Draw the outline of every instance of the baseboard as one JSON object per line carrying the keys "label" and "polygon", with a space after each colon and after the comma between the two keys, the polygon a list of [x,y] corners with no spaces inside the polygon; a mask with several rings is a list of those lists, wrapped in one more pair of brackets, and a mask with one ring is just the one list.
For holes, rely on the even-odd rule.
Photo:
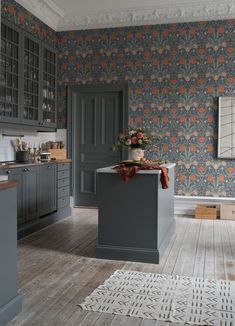
{"label": "baseboard", "polygon": [[53,213],[36,220],[35,222],[25,226],[19,229],[17,233],[18,237],[18,240],[26,236],[43,228],[58,221],[71,215],[71,208],[72,207],[68,206]]}
{"label": "baseboard", "polygon": [[174,198],[174,205],[175,215],[182,215],[193,216],[195,215],[195,211],[196,205],[200,204],[205,205],[215,205],[219,207],[221,204],[226,203],[235,203],[235,198],[231,197],[217,197],[189,196],[180,196],[176,195]]}
{"label": "baseboard", "polygon": [[138,248],[124,247],[104,245],[97,245],[96,250],[96,257],[98,258],[116,260],[131,261],[149,263],[159,263],[159,253],[157,249]]}
{"label": "baseboard", "polygon": [[0,326],[4,326],[16,316],[20,313],[22,309],[22,306],[21,297],[18,295],[15,297],[9,302],[5,305],[1,307],[0,308]]}

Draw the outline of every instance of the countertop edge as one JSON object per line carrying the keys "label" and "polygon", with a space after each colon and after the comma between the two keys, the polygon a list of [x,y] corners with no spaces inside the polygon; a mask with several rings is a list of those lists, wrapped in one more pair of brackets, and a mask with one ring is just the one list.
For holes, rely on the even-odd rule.
{"label": "countertop edge", "polygon": [[[118,172],[114,170],[114,167],[118,165],[113,165],[115,166],[111,166],[97,169],[96,172],[99,173],[116,173]],[[136,173],[138,174],[161,174],[161,170],[141,170]],[[170,169],[176,166],[176,163],[166,163],[168,164],[163,164],[159,166],[161,167],[165,167],[169,169]]]}
{"label": "countertop edge", "polygon": [[17,187],[18,183],[17,181],[13,180],[7,180],[5,181],[0,181],[0,190],[4,190],[12,188]]}
{"label": "countertop edge", "polygon": [[40,166],[48,164],[59,164],[66,163],[70,163],[73,161],[70,159],[60,159],[56,160],[52,160],[48,162],[44,162],[30,163],[20,163],[12,164],[0,165],[0,170],[6,170],[16,168],[26,167],[33,166]]}

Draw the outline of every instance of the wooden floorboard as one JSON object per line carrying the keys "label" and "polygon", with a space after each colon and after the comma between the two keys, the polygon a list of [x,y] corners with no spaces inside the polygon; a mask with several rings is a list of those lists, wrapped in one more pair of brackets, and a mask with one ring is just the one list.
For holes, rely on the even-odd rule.
{"label": "wooden floorboard", "polygon": [[70,217],[31,235],[19,241],[18,256],[18,269],[19,291],[23,299],[23,311],[8,326],[123,326],[179,326],[183,324],[165,322],[145,319],[85,311],[78,306],[84,299],[88,295],[117,269],[133,270],[165,274],[235,280],[235,221],[223,221],[197,220],[190,218],[177,218],[162,246],[163,250],[160,259],[160,264],[149,264],[119,261],[95,259],[95,247],[97,240],[97,211],[93,209],[83,209],[75,208]]}

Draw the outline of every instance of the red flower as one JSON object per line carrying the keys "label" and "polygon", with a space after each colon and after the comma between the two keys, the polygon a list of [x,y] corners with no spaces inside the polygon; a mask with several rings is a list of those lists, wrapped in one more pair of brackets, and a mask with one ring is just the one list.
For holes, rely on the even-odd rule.
{"label": "red flower", "polygon": [[133,144],[137,144],[137,137],[132,137],[132,142]]}
{"label": "red flower", "polygon": [[143,133],[141,132],[140,131],[137,135],[138,138],[141,139],[143,138]]}

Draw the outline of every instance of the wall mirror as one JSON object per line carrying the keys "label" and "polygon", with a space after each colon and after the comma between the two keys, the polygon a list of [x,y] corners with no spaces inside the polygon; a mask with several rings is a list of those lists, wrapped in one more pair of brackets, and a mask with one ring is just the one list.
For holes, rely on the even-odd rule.
{"label": "wall mirror", "polygon": [[218,157],[220,158],[235,159],[235,97],[219,97],[219,101],[218,124]]}

